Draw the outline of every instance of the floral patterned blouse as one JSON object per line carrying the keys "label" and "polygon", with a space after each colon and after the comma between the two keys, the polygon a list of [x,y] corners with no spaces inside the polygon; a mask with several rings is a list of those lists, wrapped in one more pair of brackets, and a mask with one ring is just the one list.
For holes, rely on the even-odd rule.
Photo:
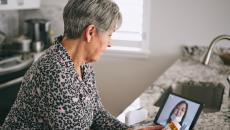
{"label": "floral patterned blouse", "polygon": [[74,68],[74,64],[67,53],[67,52],[60,42],[63,37],[58,37],[53,46],[46,50],[45,54],[36,61],[25,74],[23,81],[16,100],[4,122],[1,130],[13,130],[18,129],[35,130],[46,130],[50,129],[59,130],[90,130],[88,129],[97,130],[127,130],[128,126],[120,122],[116,119],[108,112],[104,108],[99,97],[95,80],[95,75],[92,68],[89,64],[85,64],[80,67],[83,73],[83,78],[81,81]]}

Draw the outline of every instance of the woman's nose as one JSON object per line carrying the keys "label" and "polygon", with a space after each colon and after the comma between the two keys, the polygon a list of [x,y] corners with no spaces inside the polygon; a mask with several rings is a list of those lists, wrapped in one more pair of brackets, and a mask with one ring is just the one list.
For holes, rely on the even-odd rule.
{"label": "woman's nose", "polygon": [[178,109],[175,113],[176,116],[179,116],[179,112]]}
{"label": "woman's nose", "polygon": [[183,112],[181,110],[180,112],[179,110],[178,115],[181,116]]}
{"label": "woman's nose", "polygon": [[111,42],[112,41],[108,42],[107,47],[111,47],[112,45],[111,46]]}
{"label": "woman's nose", "polygon": [[108,41],[107,47],[111,47],[112,45],[112,40],[110,38]]}

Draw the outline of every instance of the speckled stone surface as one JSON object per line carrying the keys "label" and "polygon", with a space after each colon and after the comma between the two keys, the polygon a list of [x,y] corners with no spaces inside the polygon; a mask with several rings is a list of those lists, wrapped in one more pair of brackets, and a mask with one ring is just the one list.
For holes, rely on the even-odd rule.
{"label": "speckled stone surface", "polygon": [[[182,52],[182,57],[178,59],[175,63],[150,86],[117,118],[124,122],[124,117],[126,112],[135,110],[135,108],[141,107],[145,108],[148,112],[148,118],[146,120],[151,122],[154,118],[159,109],[160,108],[154,105],[156,102],[162,95],[170,86],[176,86],[180,82],[194,81],[195,82],[209,82],[214,84],[218,84],[218,83],[222,84],[225,88],[224,90],[222,102],[220,110],[215,112],[202,112],[194,128],[196,130],[230,130],[230,105],[229,100],[230,102],[229,91],[229,85],[226,79],[230,74],[230,66],[224,65],[216,53],[213,53],[210,61],[209,65],[205,66],[201,63],[205,52],[207,51],[207,47],[183,47]],[[145,125],[146,121],[145,123],[139,125]],[[228,51],[229,49],[224,50]],[[223,50],[220,51],[223,52]]]}

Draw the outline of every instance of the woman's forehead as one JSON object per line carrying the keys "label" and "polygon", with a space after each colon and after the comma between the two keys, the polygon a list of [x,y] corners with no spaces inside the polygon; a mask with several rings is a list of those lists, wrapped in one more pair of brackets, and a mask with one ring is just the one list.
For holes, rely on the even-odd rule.
{"label": "woman's forehead", "polygon": [[180,104],[176,107],[185,107],[186,109],[186,104],[184,103]]}

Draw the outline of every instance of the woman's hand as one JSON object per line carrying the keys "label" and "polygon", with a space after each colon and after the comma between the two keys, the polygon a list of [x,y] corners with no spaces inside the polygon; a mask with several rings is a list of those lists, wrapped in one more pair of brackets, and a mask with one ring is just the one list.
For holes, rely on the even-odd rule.
{"label": "woman's hand", "polygon": [[133,129],[129,128],[128,130],[162,130],[164,127],[161,125],[153,125],[155,126],[150,126],[143,128],[137,129]]}
{"label": "woman's hand", "polygon": [[164,127],[160,125],[156,125],[152,126],[149,126],[145,128],[137,129],[140,130],[162,130]]}

